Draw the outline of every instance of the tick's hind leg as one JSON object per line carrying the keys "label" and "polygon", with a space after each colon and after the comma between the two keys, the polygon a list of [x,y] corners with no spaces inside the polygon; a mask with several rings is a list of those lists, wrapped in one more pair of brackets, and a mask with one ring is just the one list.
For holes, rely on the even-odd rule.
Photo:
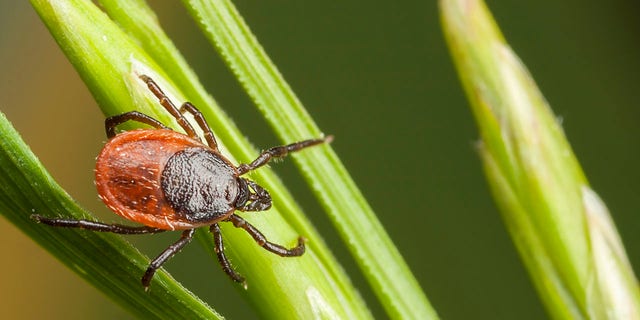
{"label": "tick's hind leg", "polygon": [[155,273],[163,264],[177,253],[192,240],[195,229],[188,229],[183,232],[180,239],[166,249],[158,256],[152,261],[146,271],[141,280],[142,284],[147,292],[151,281]]}
{"label": "tick's hind leg", "polygon": [[247,288],[247,285],[243,276],[242,276],[233,269],[230,262],[226,256],[224,252],[224,246],[221,232],[220,228],[218,224],[214,224],[210,226],[210,232],[213,234],[215,246],[214,249],[220,264],[224,272],[234,281],[242,284],[245,289]]}
{"label": "tick's hind leg", "polygon": [[298,246],[288,249],[282,246],[268,241],[264,235],[256,228],[250,224],[242,218],[234,214],[232,214],[228,219],[228,221],[231,221],[235,227],[241,228],[251,235],[258,245],[271,252],[283,257],[289,257],[300,256],[304,254],[305,250],[305,242],[304,238],[300,237],[298,239]]}
{"label": "tick's hind leg", "polygon": [[105,127],[106,133],[108,138],[113,138],[116,134],[116,126],[130,120],[140,122],[151,126],[157,129],[170,129],[163,124],[157,120],[145,114],[141,113],[137,111],[132,111],[125,113],[109,117],[105,119]]}
{"label": "tick's hind leg", "polygon": [[81,219],[69,219],[49,218],[34,214],[30,218],[40,223],[45,224],[50,226],[68,228],[76,228],[94,231],[133,235],[138,234],[150,234],[163,232],[167,230],[144,226],[129,226],[117,224],[108,224]]}
{"label": "tick's hind leg", "polygon": [[254,170],[268,163],[271,159],[276,158],[280,158],[285,157],[288,153],[298,151],[305,148],[320,144],[324,142],[331,142],[334,136],[328,136],[321,139],[314,139],[306,140],[282,146],[278,146],[270,148],[261,153],[256,159],[249,164],[241,164],[238,168],[239,174],[241,175],[249,171]]}

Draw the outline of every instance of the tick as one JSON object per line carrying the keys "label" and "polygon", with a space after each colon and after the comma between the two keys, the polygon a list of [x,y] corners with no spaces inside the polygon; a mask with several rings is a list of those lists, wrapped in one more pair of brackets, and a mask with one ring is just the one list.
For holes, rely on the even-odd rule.
{"label": "tick", "polygon": [[[287,145],[273,147],[263,152],[251,163],[236,166],[220,153],[214,134],[200,111],[187,101],[178,109],[150,77],[143,75],[140,77],[166,110],[175,118],[186,134],[176,132],[148,115],[135,111],[109,117],[105,121],[106,134],[109,139],[97,158],[95,173],[95,182],[100,199],[115,213],[142,226],[109,224],[87,220],[49,218],[38,215],[31,215],[37,222],[56,227],[75,228],[120,234],[151,234],[182,229],[181,237],[151,261],[141,280],[144,288],[148,290],[152,277],[159,268],[192,240],[196,228],[207,226],[214,237],[215,251],[224,272],[233,280],[246,286],[245,279],[233,269],[224,252],[224,247],[219,222],[230,222],[236,227],[244,229],[263,248],[282,257],[301,256],[305,251],[304,239],[299,236],[297,246],[290,249],[268,241],[260,231],[234,212],[263,211],[271,208],[272,200],[268,191],[243,175],[268,163],[271,159],[284,157],[288,154],[308,147],[331,141],[331,135],[321,139],[305,140]],[[141,129],[116,133],[116,126],[128,121],[137,121],[153,127],[153,129]],[[205,145],[185,116],[185,112],[190,113],[202,131],[207,144]]]}

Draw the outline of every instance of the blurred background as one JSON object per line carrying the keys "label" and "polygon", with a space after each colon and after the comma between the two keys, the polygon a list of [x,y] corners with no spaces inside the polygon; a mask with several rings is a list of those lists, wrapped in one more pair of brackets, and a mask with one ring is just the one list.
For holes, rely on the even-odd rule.
{"label": "blurred background", "polygon": [[[294,1],[233,1],[270,56],[323,130],[336,136],[333,145],[406,260],[442,319],[542,319],[547,317],[510,240],[489,193],[474,146],[478,134],[442,37],[436,1],[397,1],[302,2]],[[563,127],[592,185],[610,208],[637,274],[640,270],[640,108],[640,26],[638,1],[542,0],[534,1],[486,1],[511,45],[528,67],[557,115],[563,119]],[[0,107],[58,182],[83,206],[108,222],[113,215],[97,198],[93,183],[94,159],[104,143],[103,118],[88,91],[27,2],[2,0],[0,6]],[[0,218],[0,284],[0,316],[9,319],[46,318],[50,319],[125,318],[129,315]],[[177,0],[152,3],[165,29],[185,55],[209,91],[257,147],[268,147],[280,143]],[[229,319],[256,318],[217,265],[198,245],[189,246],[165,268]],[[271,166],[279,173],[336,254],[378,318],[386,318],[358,269],[290,160]],[[127,238],[148,255],[154,256],[174,238],[156,237]]]}

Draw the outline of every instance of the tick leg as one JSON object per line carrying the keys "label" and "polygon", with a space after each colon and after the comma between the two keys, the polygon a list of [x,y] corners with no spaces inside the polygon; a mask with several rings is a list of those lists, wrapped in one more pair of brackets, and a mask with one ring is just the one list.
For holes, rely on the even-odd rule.
{"label": "tick leg", "polygon": [[31,219],[43,224],[56,227],[71,228],[77,228],[102,232],[109,232],[119,234],[135,235],[136,234],[150,234],[163,232],[167,230],[143,226],[129,226],[117,224],[108,224],[86,220],[47,218],[36,214],[31,215]]}
{"label": "tick leg", "polygon": [[113,138],[116,134],[116,126],[125,122],[131,120],[143,123],[149,125],[158,129],[170,129],[161,123],[157,120],[145,114],[135,111],[125,113],[109,117],[105,119],[105,127],[106,133],[108,138]]}
{"label": "tick leg", "polygon": [[206,140],[210,148],[215,151],[219,151],[215,137],[211,129],[206,120],[202,114],[194,105],[189,102],[185,102],[180,109],[181,112],[187,112],[191,113],[198,124],[203,131]]}
{"label": "tick leg", "polygon": [[334,136],[328,136],[321,139],[314,139],[306,140],[282,146],[278,146],[270,148],[263,152],[253,161],[249,164],[241,164],[238,168],[239,174],[241,175],[249,171],[254,170],[266,164],[273,158],[280,158],[285,157],[288,153],[298,151],[305,148],[319,144],[325,142],[331,142]]}
{"label": "tick leg", "polygon": [[258,244],[265,249],[280,256],[284,257],[301,256],[305,251],[305,242],[304,238],[300,237],[298,239],[298,246],[288,249],[280,245],[269,242],[263,234],[257,229],[242,218],[234,214],[232,214],[228,219],[228,221],[231,221],[235,227],[241,228],[251,235]]}
{"label": "tick leg", "polygon": [[178,241],[171,245],[152,261],[146,271],[141,280],[142,284],[147,292],[150,285],[151,280],[155,273],[163,264],[177,253],[186,245],[192,240],[195,229],[190,229],[183,231],[181,237]]}
{"label": "tick leg", "polygon": [[247,285],[243,276],[242,276],[233,269],[229,261],[224,252],[224,247],[223,240],[220,228],[218,224],[214,224],[210,226],[210,232],[213,234],[215,246],[214,249],[220,264],[224,272],[234,281],[242,284],[245,289],[247,288]]}
{"label": "tick leg", "polygon": [[169,99],[166,95],[160,88],[153,79],[145,75],[138,76],[146,83],[150,91],[159,99],[159,103],[175,118],[180,126],[184,129],[188,136],[196,140],[200,141],[200,139],[197,135],[195,130],[180,111]]}

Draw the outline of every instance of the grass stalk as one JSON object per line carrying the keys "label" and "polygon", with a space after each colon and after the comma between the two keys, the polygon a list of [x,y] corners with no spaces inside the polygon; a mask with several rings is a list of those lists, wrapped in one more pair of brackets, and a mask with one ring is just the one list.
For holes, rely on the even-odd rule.
{"label": "grass stalk", "polygon": [[478,148],[493,195],[500,208],[510,234],[549,313],[556,319],[640,319],[640,296],[636,280],[606,206],[591,188],[563,132],[560,124],[523,64],[508,45],[483,1],[477,0],[440,0],[440,7],[443,27],[453,59],[477,122],[481,137]]}
{"label": "grass stalk", "polygon": [[[293,158],[324,207],[335,227],[348,247],[389,317],[396,319],[437,319],[436,314],[406,263],[336,154],[331,148],[323,148]],[[227,64],[281,140],[285,142],[320,136],[322,133],[258,42],[232,3],[226,0],[183,0],[184,3],[223,59]]]}

